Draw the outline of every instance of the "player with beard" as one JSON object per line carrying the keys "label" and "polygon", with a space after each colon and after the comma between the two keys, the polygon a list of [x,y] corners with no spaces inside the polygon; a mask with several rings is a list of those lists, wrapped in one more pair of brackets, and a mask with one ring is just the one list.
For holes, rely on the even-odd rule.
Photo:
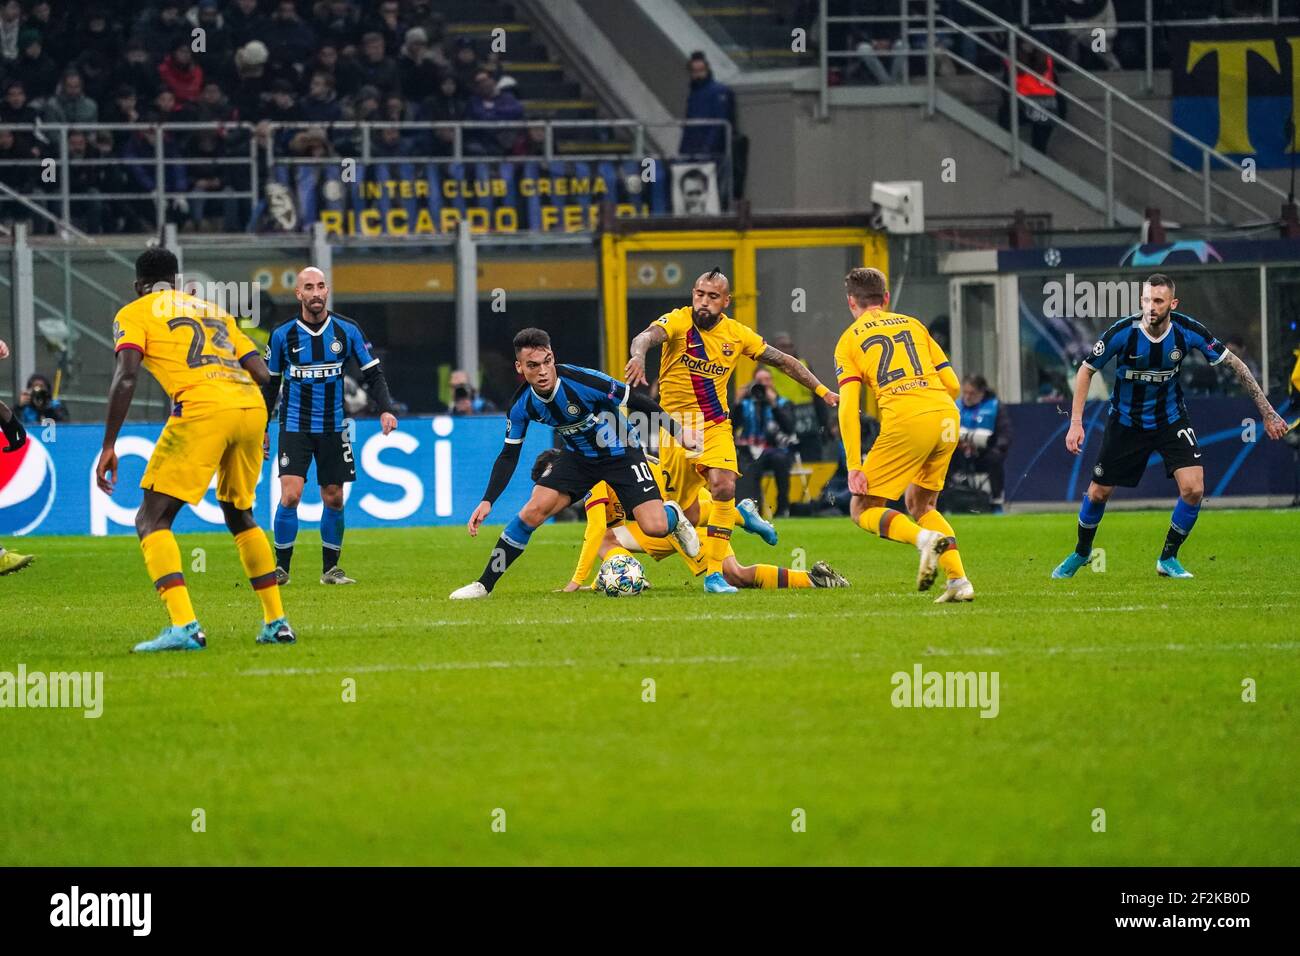
{"label": "player with beard", "polygon": [[272,377],[264,389],[269,410],[280,400],[279,465],[281,496],[273,524],[278,584],[287,585],[298,528],[298,508],[308,470],[314,459],[323,506],[321,522],[322,558],[321,584],[348,585],[356,583],[338,567],[344,532],[344,483],[356,480],[352,446],[344,424],[344,365],[354,359],[361,369],[366,390],[380,410],[381,427],[385,436],[398,426],[383,370],[357,323],[326,308],[330,289],[322,271],[310,266],[298,274],[294,293],[301,305],[299,316],[273,330],[265,357]]}
{"label": "player with beard", "polygon": [[1052,571],[1052,578],[1069,578],[1090,562],[1092,545],[1106,505],[1116,486],[1136,487],[1143,475],[1153,451],[1161,456],[1167,476],[1175,480],[1179,494],[1156,570],[1159,577],[1192,578],[1178,560],[1178,550],[1191,532],[1198,515],[1204,492],[1204,471],[1195,433],[1189,420],[1179,381],[1180,366],[1192,348],[1200,351],[1211,365],[1227,364],[1259,410],[1269,439],[1278,439],[1287,432],[1287,424],[1273,408],[1246,365],[1199,322],[1178,310],[1174,281],[1165,274],[1153,274],[1143,283],[1140,314],[1125,317],[1107,329],[1079,368],[1075,384],[1072,415],[1065,443],[1070,454],[1080,455],[1084,442],[1083,412],[1092,378],[1112,357],[1117,361],[1110,413],[1091,480],[1079,513],[1076,548]]}
{"label": "player with beard", "polygon": [[[738,589],[727,582],[723,570],[738,512],[735,503],[735,486],[739,468],[727,397],[727,386],[741,355],[782,370],[788,376],[814,392],[832,407],[839,399],[800,361],[766,343],[756,331],[727,316],[724,311],[732,299],[728,278],[717,268],[700,276],[693,285],[691,304],[663,315],[633,340],[625,373],[629,385],[647,384],[645,365],[648,350],[662,344],[659,375],[660,400],[666,412],[687,429],[703,431],[703,449],[698,455],[691,455],[670,436],[661,436],[661,463],[669,482],[665,490],[681,503],[692,523],[699,521],[699,491],[707,486],[712,502],[707,525],[705,592],[710,593],[736,593]],[[751,514],[741,512],[747,525]]]}

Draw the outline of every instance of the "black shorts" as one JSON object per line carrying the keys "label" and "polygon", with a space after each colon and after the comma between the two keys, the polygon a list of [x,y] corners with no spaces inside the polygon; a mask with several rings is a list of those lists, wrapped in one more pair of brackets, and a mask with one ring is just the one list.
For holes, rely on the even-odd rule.
{"label": "black shorts", "polygon": [[647,501],[662,500],[651,468],[641,449],[630,449],[620,456],[605,458],[590,458],[564,449],[550,468],[538,479],[537,485],[558,491],[578,502],[600,481],[606,481],[617,495],[629,517],[636,507]]}
{"label": "black shorts", "polygon": [[318,484],[322,486],[342,484],[355,481],[356,476],[352,448],[342,432],[317,433],[293,432],[281,430],[279,434],[279,474],[306,478],[311,462],[315,459]]}
{"label": "black shorts", "polygon": [[1201,465],[1200,453],[1194,430],[1186,418],[1152,430],[1145,430],[1124,426],[1112,417],[1106,426],[1098,459],[1093,469],[1092,478],[1098,485],[1133,487],[1139,483],[1146,469],[1150,455],[1154,452],[1159,453],[1163,460],[1167,477],[1172,477],[1176,470],[1185,467]]}

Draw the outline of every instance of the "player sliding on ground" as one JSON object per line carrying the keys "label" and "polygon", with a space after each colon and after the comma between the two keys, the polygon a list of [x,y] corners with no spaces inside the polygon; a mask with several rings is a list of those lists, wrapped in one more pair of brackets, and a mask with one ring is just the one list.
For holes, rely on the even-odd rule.
{"label": "player sliding on ground", "polygon": [[699,455],[689,454],[676,440],[661,444],[661,465],[669,473],[668,488],[685,509],[693,524],[699,521],[698,493],[706,486],[713,501],[706,530],[706,593],[736,593],[737,589],[726,581],[723,569],[737,515],[734,486],[740,471],[727,399],[727,385],[742,355],[779,369],[833,406],[840,400],[797,359],[767,344],[758,333],[723,313],[731,300],[729,279],[717,268],[698,277],[692,289],[692,304],[665,314],[632,340],[625,376],[630,386],[648,384],[645,367],[648,350],[662,344],[659,372],[660,401],[671,417],[689,430],[703,429],[703,447]]}
{"label": "player sliding on ground", "polygon": [[[697,577],[706,572],[707,564],[703,556],[688,557],[673,538],[651,538],[642,531],[636,521],[629,519],[616,493],[602,481],[593,488],[584,504],[587,522],[582,549],[572,578],[562,590],[570,593],[584,588],[598,557],[601,561],[620,554],[645,554],[659,562],[674,554],[680,555],[692,575]],[[807,571],[767,564],[741,565],[730,547],[721,571],[728,583],[737,588],[782,589],[849,587],[849,581],[823,561],[818,561]],[[537,456],[532,470],[535,482],[553,465],[559,453],[548,449]],[[712,504],[707,489],[699,492],[701,523],[706,525]],[[656,458],[647,455],[660,490],[664,493],[665,473]],[[757,507],[750,498],[741,503],[740,510],[757,514]],[[756,526],[745,528],[774,544],[775,538],[762,535]],[[771,527],[759,517],[763,526]]]}
{"label": "player sliding on ground", "polygon": [[[941,566],[947,575],[947,586],[935,603],[973,601],[974,588],[966,576],[952,527],[934,507],[961,431],[955,399],[960,393],[960,382],[942,350],[917,318],[887,311],[890,298],[885,274],[873,268],[854,268],[845,279],[847,303],[855,321],[842,335],[835,350],[836,373],[841,391],[839,423],[849,471],[850,515],[859,527],[882,538],[913,544],[920,551],[917,590],[929,590]],[[873,390],[881,412],[881,430],[864,461],[861,454],[860,405],[864,383]],[[902,495],[911,518],[887,505]]]}
{"label": "player sliding on ground", "polygon": [[326,308],[329,290],[324,272],[310,266],[297,275],[295,295],[300,303],[300,315],[274,329],[265,353],[272,381],[263,389],[268,409],[274,410],[277,399],[281,399],[278,435],[280,499],[273,521],[277,584],[287,586],[298,529],[298,509],[309,468],[314,460],[321,498],[322,585],[348,585],[357,583],[339,568],[344,531],[344,484],[355,481],[353,449],[344,422],[344,364],[353,359],[359,367],[368,393],[379,409],[382,432],[385,436],[398,426],[385,376],[358,324]]}
{"label": "player sliding on ground", "polygon": [[[631,411],[654,416],[650,422],[667,420],[663,410],[646,396],[632,393],[630,386],[598,371],[556,363],[548,333],[531,327],[514,336],[516,369],[525,379],[510,403],[504,448],[495,463],[483,498],[468,522],[469,535],[475,536],[515,471],[530,420],[552,426],[566,446],[550,470],[538,479],[528,502],[501,535],[480,578],[452,592],[450,599],[486,598],[509,566],[522,554],[536,528],[603,481],[616,489],[646,534],[655,537],[674,535],[688,556],[698,555],[701,546],[694,528],[678,503],[663,501],[648,462],[620,409],[624,405]],[[694,448],[699,438],[674,427],[680,439]]]}
{"label": "player sliding on ground", "polygon": [[271,377],[260,354],[229,314],[212,304],[177,289],[178,259],[164,248],[150,248],[137,258],[135,288],[138,298],[118,311],[113,327],[117,361],[109,393],[103,446],[95,471],[97,486],[111,495],[120,470],[114,446],[133,397],[141,364],[153,374],[174,405],[140,482],[145,493],[135,521],[147,570],[167,609],[171,623],[155,639],[135,645],[135,652],[203,649],[207,639],[198,622],[182,573],[180,550],[170,527],[183,505],[200,503],[216,473],[217,498],[249,581],[262,603],[264,623],[255,641],[267,644],[295,643],[296,637],[284,614],[270,544],[253,517],[254,492],[261,472],[268,409],[260,389]]}
{"label": "player sliding on ground", "polygon": [[[0,449],[0,453],[9,453],[19,451],[27,441],[26,431],[18,418],[7,405],[0,401],[0,431],[6,440],[4,447]],[[34,559],[32,556],[15,553],[0,546],[0,576],[16,572],[30,565]],[[7,358],[10,353],[8,345],[0,339],[0,360]]]}
{"label": "player sliding on ground", "polygon": [[1174,281],[1166,274],[1153,274],[1142,284],[1141,313],[1121,319],[1104,332],[1078,370],[1066,446],[1070,453],[1080,455],[1085,439],[1083,415],[1091,379],[1112,357],[1117,361],[1109,415],[1096,464],[1079,513],[1076,549],[1052,571],[1052,578],[1069,578],[1090,561],[1093,542],[1107,502],[1117,486],[1134,487],[1140,482],[1152,451],[1161,454],[1167,476],[1175,480],[1179,494],[1156,570],[1161,577],[1192,578],[1178,560],[1178,552],[1196,522],[1204,492],[1204,471],[1195,433],[1188,418],[1179,380],[1180,365],[1191,349],[1198,349],[1212,365],[1227,363],[1259,410],[1269,439],[1279,439],[1288,429],[1245,364],[1197,321],[1177,310]]}

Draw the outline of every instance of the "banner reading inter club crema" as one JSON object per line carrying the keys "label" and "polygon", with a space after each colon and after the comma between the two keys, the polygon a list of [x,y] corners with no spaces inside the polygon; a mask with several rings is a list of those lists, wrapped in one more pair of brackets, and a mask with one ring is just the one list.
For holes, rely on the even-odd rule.
{"label": "banner reading inter club crema", "polygon": [[636,217],[667,213],[672,208],[668,168],[646,170],[634,160],[586,162],[556,161],[425,163],[381,162],[277,167],[267,187],[262,226],[270,230],[299,231],[319,221],[331,236],[428,236],[454,233],[460,220],[468,220],[474,232],[510,233],[529,231],[572,233],[595,230],[601,204],[611,202],[618,217]]}
{"label": "banner reading inter club crema", "polygon": [[[1300,104],[1300,23],[1195,27],[1172,31],[1170,41],[1172,122],[1182,130],[1238,162],[1251,158],[1259,168],[1287,167],[1300,144],[1300,122],[1295,122]],[[1198,170],[1202,160],[1201,150],[1176,134],[1173,138],[1174,157]]]}

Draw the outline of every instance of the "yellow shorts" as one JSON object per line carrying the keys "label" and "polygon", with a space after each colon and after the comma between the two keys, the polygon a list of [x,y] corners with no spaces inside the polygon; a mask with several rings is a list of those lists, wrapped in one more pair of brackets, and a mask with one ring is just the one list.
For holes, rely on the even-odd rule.
{"label": "yellow shorts", "polygon": [[[707,571],[707,561],[703,548],[695,558],[691,558],[674,546],[672,538],[652,538],[644,534],[635,521],[629,521],[612,529],[620,546],[633,553],[644,553],[657,562],[673,555],[680,556],[692,573],[697,576]],[[728,557],[735,554],[728,548]]]}
{"label": "yellow shorts", "polygon": [[911,483],[935,491],[943,489],[949,463],[957,444],[959,432],[958,416],[955,407],[952,411],[942,410],[928,411],[886,425],[867,454],[862,469],[867,481],[869,494],[891,500],[900,497]]}
{"label": "yellow shorts", "polygon": [[265,407],[245,408],[183,405],[181,414],[169,418],[159,438],[141,481],[141,488],[172,496],[190,504],[198,503],[210,487],[214,473],[218,476],[217,498],[242,510],[251,509],[263,462],[263,441],[266,431],[267,417]]}
{"label": "yellow shorts", "polygon": [[707,487],[706,473],[709,468],[720,468],[740,474],[733,430],[730,421],[706,424],[703,431],[703,448],[698,454],[689,452],[662,430],[660,434],[660,465],[665,483],[664,491],[670,500],[674,500],[688,509],[698,498],[700,491]]}

